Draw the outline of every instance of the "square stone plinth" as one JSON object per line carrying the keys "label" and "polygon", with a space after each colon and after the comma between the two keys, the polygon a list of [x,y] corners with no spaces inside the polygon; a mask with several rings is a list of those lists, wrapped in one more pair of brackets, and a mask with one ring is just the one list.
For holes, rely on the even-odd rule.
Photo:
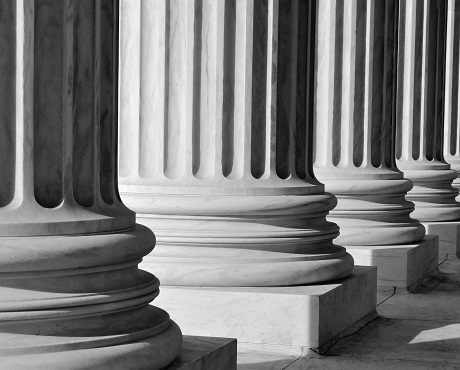
{"label": "square stone plinth", "polygon": [[455,255],[460,256],[460,222],[422,222],[426,229],[426,234],[435,235],[439,235],[439,262],[444,261],[447,257],[447,255]]}
{"label": "square stone plinth", "polygon": [[155,301],[155,305],[167,310],[173,320],[177,322],[184,334],[237,338],[239,347],[246,345],[259,349],[301,355],[311,348],[322,352],[344,336],[357,330],[375,317],[376,297],[376,267],[356,266],[349,277],[334,282],[317,285],[282,287],[217,288],[180,287],[162,286],[160,295]]}
{"label": "square stone plinth", "polygon": [[438,264],[438,236],[426,235],[422,242],[417,244],[401,245],[379,246],[346,246],[347,252],[353,256],[356,265],[377,266],[377,283],[381,286],[393,286],[409,288],[414,287],[420,282],[423,277],[437,268]]}
{"label": "square stone plinth", "polygon": [[237,370],[237,339],[212,337],[188,336],[183,336],[183,345],[178,356],[172,364],[164,370],[213,370],[217,369],[222,370]]}

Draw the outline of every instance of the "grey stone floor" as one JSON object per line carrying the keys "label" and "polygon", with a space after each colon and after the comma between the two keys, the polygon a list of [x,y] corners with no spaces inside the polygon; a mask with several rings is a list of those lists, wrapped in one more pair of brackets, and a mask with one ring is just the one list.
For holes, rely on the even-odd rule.
{"label": "grey stone floor", "polygon": [[381,370],[418,369],[460,369],[460,260],[455,256],[450,256],[439,265],[439,270],[424,279],[422,283],[413,293],[389,287],[379,289],[377,310],[380,316],[356,333],[342,340],[329,349],[325,355],[318,355],[312,351],[308,357],[301,358],[279,355],[269,355],[252,352],[238,352],[238,370],[268,370],[339,369],[347,370],[376,369]]}

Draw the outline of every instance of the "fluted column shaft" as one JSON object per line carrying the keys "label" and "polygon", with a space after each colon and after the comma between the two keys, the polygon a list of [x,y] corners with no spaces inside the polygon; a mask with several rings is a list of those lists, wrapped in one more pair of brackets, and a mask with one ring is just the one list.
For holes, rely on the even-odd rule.
{"label": "fluted column shaft", "polygon": [[138,262],[154,248],[155,238],[149,229],[135,224],[135,214],[124,206],[119,197],[117,183],[117,86],[118,4],[112,0],[30,0],[0,0],[0,172],[0,367],[7,369],[31,368],[44,369],[119,369],[134,366],[140,369],[161,369],[176,357],[182,342],[180,330],[169,318],[167,313],[148,304],[158,295],[159,280],[154,276],[138,269]]}
{"label": "fluted column shaft", "polygon": [[[460,169],[460,106],[459,102],[460,96],[460,1],[456,0],[448,0],[447,26],[446,39],[446,66],[445,89],[444,122],[443,152],[446,162],[450,164],[452,169],[459,173]],[[453,185],[457,190],[460,189],[460,178],[458,177],[453,181]]]}
{"label": "fluted column shaft", "polygon": [[123,200],[140,215],[140,222],[155,230],[158,240],[155,258],[148,263],[164,283],[171,285],[228,285],[232,286],[287,285],[322,281],[348,275],[352,266],[351,258],[342,248],[333,245],[332,240],[337,234],[337,226],[326,221],[325,216],[336,202],[314,178],[312,171],[311,120],[313,112],[312,82],[314,63],[315,1],[285,1],[207,0],[186,2],[158,0],[159,1],[122,2],[121,61],[120,182]]}
{"label": "fluted column shaft", "polygon": [[424,229],[419,222],[410,218],[410,214],[413,210],[413,204],[405,200],[405,195],[411,188],[411,184],[395,166],[394,151],[396,47],[398,0],[345,1],[321,0],[318,4],[318,32],[316,40],[317,54],[316,91],[314,169],[319,180],[325,184],[326,189],[338,197],[338,205],[330,214],[330,220],[340,225],[339,242],[348,245],[380,245],[413,243],[421,240],[424,235]]}
{"label": "fluted column shaft", "polygon": [[422,221],[451,221],[460,219],[460,204],[454,200],[459,191],[452,187],[452,182],[457,176],[456,171],[450,169],[450,165],[445,162],[443,154],[444,87],[445,69],[445,41],[447,21],[447,0],[409,0],[400,3],[399,47],[398,74],[396,150],[397,165],[404,172],[405,176],[413,181],[414,186],[407,197],[415,203],[414,216]]}

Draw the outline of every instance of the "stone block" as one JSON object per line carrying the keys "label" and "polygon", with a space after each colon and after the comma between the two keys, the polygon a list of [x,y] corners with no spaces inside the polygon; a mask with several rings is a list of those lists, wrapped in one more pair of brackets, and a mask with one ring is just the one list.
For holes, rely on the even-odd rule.
{"label": "stone block", "polygon": [[311,348],[323,351],[344,336],[373,319],[376,305],[376,267],[356,266],[349,277],[333,282],[316,285],[307,285],[283,287],[213,288],[162,286],[161,293],[155,302],[158,306],[168,310],[186,335],[199,335],[237,338],[239,347],[249,345],[285,353],[300,354],[305,353],[306,349]]}
{"label": "stone block", "polygon": [[438,236],[428,235],[420,243],[404,245],[368,246],[346,246],[347,251],[353,256],[356,265],[377,266],[377,284],[381,286],[414,287],[424,276],[437,268],[438,264]]}
{"label": "stone block", "polygon": [[183,336],[183,344],[179,355],[171,365],[164,370],[237,370],[237,343],[236,339],[228,338],[209,337],[189,336]]}
{"label": "stone block", "polygon": [[426,229],[426,234],[435,235],[439,235],[439,260],[442,261],[446,259],[446,255],[449,254],[460,256],[460,222],[454,222],[450,221],[448,222],[422,222]]}

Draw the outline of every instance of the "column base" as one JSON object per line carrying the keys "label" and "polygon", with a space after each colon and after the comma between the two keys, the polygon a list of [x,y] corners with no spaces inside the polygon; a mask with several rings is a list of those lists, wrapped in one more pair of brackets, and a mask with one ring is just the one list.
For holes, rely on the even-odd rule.
{"label": "column base", "polygon": [[237,370],[237,340],[230,338],[202,337],[194,336],[184,336],[181,350],[178,356],[171,365],[163,370],[213,370],[217,369],[222,370]]}
{"label": "column base", "polygon": [[161,307],[168,310],[185,334],[232,337],[238,338],[238,344],[250,344],[260,348],[277,347],[281,352],[301,355],[308,347],[322,352],[346,335],[375,318],[376,296],[376,268],[359,266],[354,268],[352,274],[346,278],[330,283],[318,285],[305,285],[286,287],[275,287],[221,288],[215,287],[211,288],[162,286],[162,292],[155,302]]}
{"label": "column base", "polygon": [[346,246],[347,251],[353,256],[356,265],[377,266],[377,284],[380,286],[394,286],[407,288],[416,286],[421,280],[426,275],[437,268],[438,264],[438,240],[437,236],[431,235],[427,235],[420,243],[404,245],[368,246]]}
{"label": "column base", "polygon": [[435,235],[439,235],[439,262],[444,261],[447,257],[448,254],[455,255],[460,258],[460,222],[456,221],[447,221],[445,222],[422,222],[426,229],[426,234]]}

